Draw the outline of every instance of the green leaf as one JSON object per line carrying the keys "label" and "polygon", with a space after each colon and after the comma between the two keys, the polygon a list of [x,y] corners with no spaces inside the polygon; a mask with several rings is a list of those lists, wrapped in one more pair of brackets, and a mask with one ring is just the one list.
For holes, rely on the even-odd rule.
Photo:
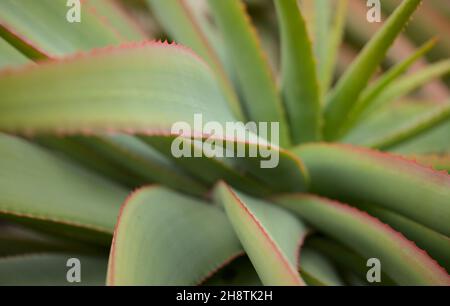
{"label": "green leaf", "polygon": [[388,224],[398,231],[404,234],[407,238],[416,243],[419,247],[423,249],[431,256],[435,259],[448,271],[450,271],[450,242],[448,237],[434,231],[418,223],[393,212],[370,204],[357,204],[356,206],[361,209],[368,212],[371,215],[378,218],[382,221]]}
{"label": "green leaf", "polygon": [[311,144],[297,147],[295,151],[303,160],[311,176],[311,191],[321,194],[351,202],[369,202],[386,208],[396,212],[445,235],[450,236],[450,177],[447,173],[437,172],[396,156],[374,151],[368,149],[343,145],[319,144]]}
{"label": "green leaf", "polygon": [[[361,254],[357,254],[354,250],[348,248],[335,240],[328,238],[318,236],[307,239],[305,248],[310,248],[318,251],[329,258],[338,267],[340,271],[345,271],[359,278],[362,285],[377,285],[377,283],[369,283],[367,280],[367,273],[368,269],[367,264],[367,260],[372,257],[363,258]],[[381,279],[379,285],[388,285],[393,286],[395,284],[384,272],[381,268]]]}
{"label": "green leaf", "polygon": [[121,184],[122,185],[132,189],[145,183],[144,179],[131,173],[126,169],[108,159],[84,144],[84,137],[75,136],[73,137],[64,137],[40,136],[32,139],[34,142],[48,149],[54,153],[78,165],[88,169]]}
{"label": "green leaf", "polygon": [[445,140],[450,138],[450,120],[448,122],[436,127],[430,131],[422,135],[418,135],[418,136],[404,143],[400,143],[399,145],[394,147],[389,150],[393,152],[405,155],[430,154],[445,155],[450,152],[450,142],[446,141]]}
{"label": "green leaf", "polygon": [[26,228],[13,223],[5,222],[5,219],[0,219],[0,258],[8,256],[38,253],[55,252],[76,252],[82,254],[102,254],[103,248],[88,244],[82,243],[78,241],[71,239],[57,237],[53,235],[49,235]]}
{"label": "green leaf", "polygon": [[10,136],[0,134],[0,171],[3,175],[0,180],[0,212],[2,216],[25,221],[29,220],[41,224],[60,226],[57,231],[61,233],[65,231],[72,234],[79,232],[87,239],[93,239],[96,233],[105,236],[106,242],[113,230],[120,205],[127,193],[123,188],[68,162],[56,157],[45,150],[24,140]]}
{"label": "green leaf", "polygon": [[282,93],[289,120],[293,143],[297,143],[313,141],[320,139],[321,115],[320,95],[313,52],[311,42],[308,35],[305,23],[301,14],[296,0],[276,0],[275,3],[280,24],[282,56]]}
{"label": "green leaf", "polygon": [[323,96],[327,93],[333,81],[334,73],[336,62],[340,48],[344,33],[348,6],[348,0],[337,0],[334,9],[336,12],[333,20],[327,31],[331,32],[328,37],[327,41],[322,43],[325,47],[326,52],[321,52],[321,58],[320,56],[318,65],[319,69],[319,79]]}
{"label": "green leaf", "polygon": [[[197,138],[207,138],[203,131],[203,125],[194,124],[194,115],[202,115],[203,124],[210,122],[218,122],[223,128],[228,123],[235,123],[236,119],[232,115],[212,73],[205,63],[189,51],[179,47],[156,43],[144,43],[125,47],[94,51],[88,55],[84,55],[35,67],[29,67],[12,72],[0,73],[0,89],[3,97],[0,102],[0,130],[9,132],[33,135],[47,133],[65,135],[70,134],[101,135],[121,132],[146,136],[162,136],[175,138],[180,134]],[[305,188],[307,179],[300,160],[288,152],[269,144],[274,153],[279,152],[279,166],[271,169],[260,169],[261,153],[255,158],[245,158],[255,176],[268,178],[268,174],[276,174],[281,179],[276,182],[281,189],[296,190]],[[216,130],[213,138],[231,143],[238,143],[259,151],[266,143],[251,133],[244,136],[237,135],[237,139],[226,139]],[[190,130],[171,132],[173,125],[182,122],[190,126]]]}
{"label": "green leaf", "polygon": [[300,2],[301,10],[307,24],[307,28],[312,38],[315,54],[317,58],[317,70],[322,97],[327,93],[332,82],[333,81],[337,56],[338,55],[344,32],[346,18],[348,7],[348,0],[306,0]]}
{"label": "green leaf", "polygon": [[21,53],[2,38],[0,36],[0,69],[4,69],[6,67],[10,67],[19,66],[29,62],[29,60]]}
{"label": "green leaf", "polygon": [[413,243],[378,220],[352,207],[337,202],[311,195],[304,195],[299,194],[282,196],[274,201],[294,212],[321,231],[370,258],[376,258],[380,260],[383,270],[394,280],[402,285],[450,285],[450,280],[446,271],[425,253],[416,247]]}
{"label": "green leaf", "polygon": [[431,39],[420,47],[419,49],[406,59],[393,67],[372,84],[363,91],[358,101],[355,105],[349,116],[348,121],[345,125],[344,132],[351,127],[358,121],[360,116],[371,104],[376,98],[382,94],[384,90],[419,59],[436,45],[437,39]]}
{"label": "green leaf", "polygon": [[101,18],[90,10],[86,2],[81,7],[82,22],[74,24],[70,23],[66,20],[66,15],[69,9],[66,5],[67,1],[63,0],[43,0],[38,2],[31,0],[5,0],[0,2],[0,24],[4,33],[9,34],[10,42],[15,43],[24,44],[35,52],[50,58],[56,57],[82,50],[86,51],[96,47],[102,47],[108,45],[117,44],[123,41],[123,37]]}
{"label": "green leaf", "polygon": [[145,187],[132,194],[127,200],[122,209],[115,232],[109,262],[107,284],[112,285],[192,285],[199,284],[211,274],[231,259],[243,253],[241,247],[225,214],[219,209],[201,201],[181,195],[161,187]]}
{"label": "green leaf", "polygon": [[383,59],[388,49],[408,21],[415,10],[421,2],[421,0],[405,0],[396,10],[386,22],[383,27],[370,41],[361,52],[338,82],[335,88],[329,96],[325,112],[325,126],[324,131],[326,139],[335,139],[340,136],[342,125],[353,106],[357,102],[358,98],[378,66]]}
{"label": "green leaf", "polygon": [[103,25],[112,31],[123,41],[140,41],[149,38],[145,32],[137,22],[135,22],[121,6],[117,0],[84,0],[82,4],[90,14],[95,15],[100,20]]}
{"label": "green leaf", "polygon": [[[0,285],[7,286],[65,286],[74,285],[99,286],[105,284],[107,262],[105,258],[74,254],[41,254],[2,258],[0,260]],[[67,279],[67,274],[71,266],[67,267],[67,261],[71,258],[76,258],[80,260],[81,266],[81,283],[69,283]]]}
{"label": "green leaf", "polygon": [[177,43],[180,43],[189,47],[195,52],[208,62],[215,72],[222,86],[227,97],[234,115],[239,119],[243,119],[243,113],[237,96],[229,79],[215,48],[215,44],[214,37],[208,31],[211,27],[206,21],[199,19],[188,0],[168,0],[164,1],[154,0],[147,0],[147,2],[163,27]]}
{"label": "green leaf", "polygon": [[143,178],[143,183],[159,183],[174,189],[195,195],[202,195],[207,192],[206,188],[201,184],[181,171],[172,163],[156,150],[140,139],[125,135],[115,135],[107,137],[95,137],[91,138],[79,137],[78,141],[91,148],[103,156],[120,165],[129,171]]}
{"label": "green leaf", "polygon": [[297,271],[298,253],[299,241],[302,242],[307,232],[306,227],[297,219],[285,211],[264,202],[245,196],[236,193],[224,183],[219,183],[215,191],[215,199],[224,206],[228,216],[245,250],[264,285],[304,285]]}
{"label": "green leaf", "polygon": [[421,70],[410,75],[405,76],[392,83],[374,100],[372,102],[370,107],[366,108],[365,112],[361,114],[362,118],[366,117],[370,114],[376,112],[379,108],[392,102],[404,96],[432,80],[450,73],[450,60],[445,60],[429,65]]}
{"label": "green leaf", "polygon": [[240,85],[240,89],[243,93],[245,100],[245,105],[244,109],[247,114],[249,119],[256,122],[278,122],[280,126],[280,145],[287,146],[290,142],[288,129],[282,103],[277,91],[276,85],[268,63],[262,51],[259,39],[242,2],[236,1],[208,0],[214,18],[224,38],[226,50],[230,54]]}
{"label": "green leaf", "polygon": [[302,248],[300,256],[300,272],[305,281],[308,285],[319,286],[342,286],[343,283],[336,269],[327,257],[313,249],[307,248]]}
{"label": "green leaf", "polygon": [[[447,103],[432,103],[417,101],[404,101],[394,105],[388,105],[362,122],[343,139],[343,142],[381,149],[388,149],[421,135],[446,122],[450,117],[450,101]],[[445,142],[445,137],[440,140]]]}
{"label": "green leaf", "polygon": [[[203,156],[194,158],[190,157],[180,158],[175,158],[171,151],[172,143],[173,139],[165,137],[146,137],[145,142],[149,143],[156,149],[173,161],[173,163],[186,171],[209,187],[213,187],[216,182],[220,180],[225,180],[234,186],[238,186],[247,192],[254,195],[263,196],[270,194],[269,186],[265,186],[264,182],[259,181],[257,177],[253,177],[250,173],[240,170],[241,166],[235,159],[223,157],[210,158],[206,156],[208,149],[202,146],[200,141],[188,139],[183,139],[183,147],[187,146],[191,148],[193,156]],[[260,175],[266,175],[262,173]]]}

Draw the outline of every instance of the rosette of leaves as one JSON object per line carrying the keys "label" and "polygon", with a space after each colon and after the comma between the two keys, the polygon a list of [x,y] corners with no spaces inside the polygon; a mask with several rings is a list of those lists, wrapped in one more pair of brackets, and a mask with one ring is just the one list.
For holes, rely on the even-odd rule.
{"label": "rosette of leaves", "polygon": [[[68,23],[65,17],[68,8],[65,0],[1,0],[0,5],[0,125],[0,284],[66,284],[67,258],[79,258],[81,263],[81,284],[138,285],[248,284],[279,285],[318,285],[367,284],[367,259],[376,258],[381,264],[381,284],[416,285],[449,285],[450,260],[450,140],[450,103],[412,100],[410,94],[426,83],[449,73],[449,59],[433,63],[410,75],[406,71],[435,45],[432,39],[384,72],[377,71],[392,44],[420,6],[421,0],[403,0],[337,80],[335,70],[348,2],[316,1],[314,7],[299,6],[296,0],[274,0],[280,53],[280,69],[273,71],[243,2],[236,0],[223,1],[147,0],[153,19],[176,44],[152,41],[151,33],[143,31],[118,2],[102,0],[81,1],[81,23]],[[191,124],[195,114],[201,114],[206,122],[279,122],[281,145],[271,147],[279,152],[279,165],[271,170],[258,167],[263,156],[252,158],[174,158],[170,151],[172,141],[179,136],[170,127],[181,120]],[[198,152],[207,136],[196,131],[184,136],[183,144]],[[225,142],[255,150],[259,143],[239,138]]]}

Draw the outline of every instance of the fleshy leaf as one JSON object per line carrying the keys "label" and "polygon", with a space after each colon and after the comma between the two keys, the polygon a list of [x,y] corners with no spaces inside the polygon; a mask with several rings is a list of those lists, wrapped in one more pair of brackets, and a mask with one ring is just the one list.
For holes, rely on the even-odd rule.
{"label": "fleshy leaf", "polygon": [[123,206],[116,228],[110,254],[107,284],[112,285],[194,285],[200,283],[214,271],[233,258],[243,253],[242,249],[225,214],[218,208],[196,199],[190,198],[161,187],[145,187],[131,194]]}
{"label": "fleshy leaf", "polygon": [[0,69],[7,67],[11,67],[18,66],[28,63],[29,61],[26,57],[26,56],[21,53],[2,38],[0,36]]}
{"label": "fleshy leaf", "polygon": [[377,258],[381,263],[383,270],[394,280],[402,285],[450,285],[450,278],[445,270],[412,242],[377,219],[366,214],[355,208],[337,202],[311,195],[302,195],[298,194],[283,196],[275,200],[280,205],[291,210],[318,229],[369,258]]}
{"label": "fleshy leaf", "polygon": [[[43,254],[28,255],[13,257],[0,258],[0,285],[5,286],[67,286],[71,285],[80,286],[100,286],[105,284],[107,262],[106,258],[82,255],[74,253],[62,254],[57,254],[47,253]],[[67,275],[70,268],[66,264],[70,258],[75,258],[79,260],[81,265],[81,282],[68,283]]]}
{"label": "fleshy leaf", "polygon": [[[253,164],[250,170],[260,177],[266,177],[270,173],[277,173],[281,179],[276,182],[281,189],[293,190],[305,188],[307,178],[301,163],[296,157],[272,144],[268,144],[251,133],[228,139],[215,130],[214,135],[207,135],[202,131],[206,122],[218,122],[223,128],[230,122],[235,124],[236,120],[232,115],[212,73],[208,66],[192,53],[181,47],[149,42],[145,42],[120,48],[102,49],[61,61],[55,61],[35,67],[0,73],[0,89],[3,97],[0,103],[0,130],[31,135],[36,134],[73,134],[96,135],[121,132],[146,136],[163,136],[175,138],[181,135],[200,139],[209,136],[225,142],[239,143],[260,152],[262,146],[270,146],[272,151],[280,154],[278,167],[268,169],[261,169],[259,161],[263,159],[261,154],[254,158],[246,158],[246,164]],[[172,133],[172,128],[175,123],[186,123],[190,128]],[[195,119],[196,115],[201,116],[202,123]]]}
{"label": "fleshy leaf", "polygon": [[216,200],[224,206],[228,216],[246,252],[253,264],[260,278],[264,285],[304,285],[297,271],[299,241],[302,242],[306,233],[306,229],[302,223],[294,217],[285,211],[262,201],[238,194],[224,183],[220,183],[216,188],[215,193]]}
{"label": "fleshy leaf", "polygon": [[234,115],[239,119],[243,120],[244,116],[242,109],[237,96],[224,68],[216,48],[217,42],[214,33],[210,33],[211,25],[206,23],[207,21],[200,18],[195,12],[190,2],[186,0],[168,0],[164,1],[156,0],[146,0],[153,12],[165,29],[175,41],[191,48],[195,52],[208,62],[215,72],[227,97]]}
{"label": "fleshy leaf", "polygon": [[418,101],[406,101],[394,105],[390,105],[385,107],[363,121],[342,140],[344,142],[375,148],[387,150],[427,132],[443,124],[450,119],[450,101],[445,103],[433,103]]}
{"label": "fleshy leaf", "polygon": [[249,119],[256,122],[278,122],[280,126],[280,145],[287,146],[290,142],[288,129],[282,103],[277,91],[275,81],[265,56],[263,55],[259,39],[241,0],[235,1],[208,0],[215,21],[224,37],[225,45],[227,51],[230,55],[240,84],[240,89],[243,93],[245,100],[244,109],[247,114]]}
{"label": "fleshy leaf", "polygon": [[336,86],[329,96],[325,112],[325,126],[324,131],[326,139],[335,139],[341,134],[340,130],[345,119],[378,66],[381,62],[390,46],[406,24],[415,10],[421,2],[421,0],[404,0],[401,4],[386,22],[383,27],[370,41],[361,52],[338,82]]}
{"label": "fleshy leaf", "polygon": [[[36,146],[21,139],[0,134],[0,167],[2,175],[0,182],[0,214],[5,217],[22,220],[29,220],[40,224],[59,225],[67,229],[68,234],[81,232],[84,238],[93,240],[95,232],[109,238],[112,233],[121,202],[124,200],[128,191],[109,181],[61,159]],[[57,232],[64,232],[60,228]]]}
{"label": "fleshy leaf", "polygon": [[308,285],[317,286],[342,286],[343,284],[338,272],[329,259],[322,254],[313,249],[309,248],[303,248],[300,255],[300,272],[303,278]]}
{"label": "fleshy leaf", "polygon": [[362,112],[381,94],[382,94],[384,89],[388,86],[394,81],[409,68],[419,59],[430,50],[435,46],[437,39],[432,39],[426,43],[410,56],[402,62],[399,63],[392,68],[368,87],[361,93],[361,96],[351,112],[348,121],[345,125],[345,129],[351,128],[358,120]]}
{"label": "fleshy leaf", "polygon": [[358,204],[357,207],[380,219],[382,221],[388,224],[398,231],[402,233],[409,239],[415,242],[418,246],[426,251],[442,265],[448,271],[450,271],[450,241],[449,237],[445,236],[430,229],[418,223],[388,210],[369,204]]}
{"label": "fleshy leaf", "polygon": [[372,113],[376,112],[379,108],[392,102],[408,94],[416,89],[432,80],[448,74],[450,73],[450,60],[444,60],[428,66],[427,67],[412,74],[404,76],[391,84],[381,93],[361,115],[363,118]]}
{"label": "fleshy leaf", "polygon": [[292,137],[294,143],[308,142],[317,140],[321,138],[321,108],[319,87],[315,65],[315,61],[311,42],[309,38],[304,20],[301,14],[296,0],[277,0],[275,2],[280,23],[282,58],[282,94],[286,108],[286,112],[289,117],[290,128]]}
{"label": "fleshy leaf", "polygon": [[420,223],[445,235],[450,235],[450,176],[446,173],[434,171],[400,157],[367,149],[343,145],[321,144],[311,144],[297,147],[295,151],[303,160],[311,176],[311,191],[321,194],[351,202],[368,202],[385,207]]}

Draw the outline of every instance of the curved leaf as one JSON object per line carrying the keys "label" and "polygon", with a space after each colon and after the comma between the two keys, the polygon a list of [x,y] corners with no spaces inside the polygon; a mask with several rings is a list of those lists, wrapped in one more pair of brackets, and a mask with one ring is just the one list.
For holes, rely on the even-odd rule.
{"label": "curved leaf", "polygon": [[359,117],[363,112],[385,89],[388,86],[409,68],[419,59],[436,45],[437,39],[431,39],[420,47],[419,49],[406,59],[393,67],[362,92],[360,97],[350,114],[345,125],[344,132],[351,127],[360,119]]}
{"label": "curved leaf", "polygon": [[311,195],[297,195],[281,196],[274,200],[284,207],[290,209],[317,228],[367,257],[379,259],[383,270],[395,281],[403,285],[450,285],[450,278],[443,268],[439,265],[424,252],[417,248],[413,243],[378,220],[354,208],[337,202]]}
{"label": "curved leaf", "polygon": [[388,224],[405,235],[409,239],[414,242],[420,247],[426,251],[442,265],[448,271],[450,271],[450,238],[434,231],[416,222],[390,211],[370,204],[357,204],[356,206],[361,209],[378,218],[382,221]]}
{"label": "curved leaf", "polygon": [[326,139],[336,139],[341,133],[340,129],[346,117],[357,100],[359,96],[380,63],[383,59],[388,49],[408,21],[415,10],[421,2],[421,0],[404,0],[401,4],[386,22],[383,27],[371,40],[362,51],[338,82],[334,90],[329,96],[325,112],[325,124],[324,131]]}
{"label": "curved leaf", "polygon": [[364,118],[378,110],[380,107],[388,104],[395,100],[404,96],[432,80],[448,74],[450,73],[450,60],[444,60],[428,66],[410,75],[407,75],[390,84],[370,105],[361,116]]}
{"label": "curved leaf", "polygon": [[414,138],[404,143],[400,143],[399,145],[394,147],[389,150],[393,152],[405,155],[422,154],[433,154],[444,155],[450,152],[450,142],[446,141],[445,140],[450,138],[450,120],[448,122],[436,127],[430,131]]}
{"label": "curved leaf", "polygon": [[109,262],[107,284],[112,285],[194,285],[199,283],[211,273],[228,261],[242,253],[241,247],[224,213],[219,209],[195,199],[181,195],[161,187],[144,187],[131,195],[124,204],[116,227]]}
{"label": "curved leaf", "polygon": [[82,235],[87,239],[96,232],[108,236],[112,233],[120,205],[127,193],[123,188],[54,156],[45,150],[38,147],[21,139],[0,134],[0,191],[0,214],[6,217],[10,216],[22,220],[33,220],[39,223],[47,223],[69,227],[68,232],[88,231]]}
{"label": "curved leaf", "polygon": [[212,33],[207,33],[211,26],[203,24],[207,21],[199,20],[189,2],[185,0],[168,0],[164,1],[156,0],[146,0],[153,12],[165,29],[175,41],[191,48],[195,52],[208,62],[208,63],[215,71],[227,97],[234,115],[241,120],[244,116],[237,96],[220,59],[214,44]]}
{"label": "curved leaf", "polygon": [[311,42],[308,35],[304,19],[301,14],[296,0],[276,0],[275,4],[280,25],[282,56],[282,93],[286,108],[286,112],[289,117],[290,128],[292,137],[295,144],[303,142],[314,141],[320,139],[321,117],[321,108],[319,87]]}
{"label": "curved leaf", "polygon": [[396,156],[361,148],[342,145],[320,144],[312,144],[298,147],[295,151],[304,161],[311,176],[311,191],[351,202],[368,202],[382,206],[412,219],[445,235],[450,236],[450,177],[447,173],[437,172]]}
{"label": "curved leaf", "polygon": [[228,216],[242,244],[254,266],[263,284],[268,285],[304,285],[297,271],[299,241],[302,242],[306,234],[306,228],[299,221],[285,211],[264,202],[245,196],[236,193],[224,183],[219,183],[215,191],[216,200],[224,206]]}
{"label": "curved leaf", "polygon": [[[446,103],[433,103],[417,101],[404,101],[391,106],[387,106],[362,122],[351,131],[342,141],[346,143],[350,143],[374,148],[387,149],[397,146],[431,130],[445,123],[450,117],[450,101]],[[445,142],[445,137],[441,139]]]}
{"label": "curved leaf", "polygon": [[[306,242],[305,248],[311,248],[325,255],[338,267],[340,271],[346,271],[347,274],[353,275],[358,278],[360,283],[357,285],[388,285],[392,286],[396,283],[390,279],[381,268],[381,276],[380,283],[369,283],[367,280],[367,271],[368,273],[367,261],[369,257],[365,258],[360,254],[336,241],[329,238],[322,237],[310,237]],[[350,285],[354,285],[351,281]],[[347,278],[346,281],[349,283]]]}
{"label": "curved leaf", "polygon": [[224,36],[225,45],[234,65],[245,100],[245,110],[249,119],[258,122],[279,122],[280,126],[280,144],[284,146],[290,144],[289,134],[282,103],[277,91],[276,86],[267,61],[262,52],[259,40],[247,14],[244,5],[241,0],[234,1],[208,0],[214,18],[220,30]]}
{"label": "curved leaf", "polygon": [[305,281],[308,285],[317,286],[342,286],[343,283],[336,269],[330,261],[325,256],[318,252],[313,249],[307,248],[303,248],[300,255],[300,272]]}
{"label": "curved leaf", "polygon": [[76,27],[65,18],[68,11],[67,0],[44,0],[40,1],[18,0],[5,0],[0,2],[0,26],[5,34],[9,34],[10,43],[22,43],[33,51],[50,58],[56,57],[82,50],[89,50],[95,47],[101,47],[120,43],[124,38],[107,24],[103,23],[101,18],[90,10],[88,5],[85,2],[81,7],[82,22],[77,23]]}
{"label": "curved leaf", "polygon": [[[97,286],[105,284],[107,262],[105,258],[74,254],[41,254],[1,258],[0,261],[0,285],[5,286],[61,286],[78,285]],[[81,282],[69,283],[67,280],[67,274],[70,267],[67,267],[67,261],[71,258],[76,258],[80,260],[81,274]]]}
{"label": "curved leaf", "polygon": [[[203,127],[193,123],[195,115],[202,115],[203,123],[214,121],[225,127],[227,122],[235,123],[236,119],[232,115],[210,69],[198,57],[180,47],[147,42],[142,44],[93,51],[88,55],[81,55],[68,59],[8,72],[0,73],[0,89],[3,97],[0,102],[0,130],[31,135],[44,133],[98,135],[108,133],[122,132],[147,136],[162,136],[175,138],[181,134],[186,137],[207,138],[203,131]],[[250,170],[260,177],[266,177],[270,173],[276,173],[281,179],[276,182],[280,189],[296,190],[301,189],[306,185],[306,175],[299,159],[271,144],[269,150],[279,154],[279,166],[271,169],[261,169],[259,161],[264,158],[260,154],[255,158],[246,158],[247,164],[253,163]],[[223,135],[211,135],[211,137],[229,143],[238,143],[261,152],[261,145],[266,145],[265,140],[256,138],[254,134],[238,135],[238,139],[225,139]],[[170,132],[176,122],[183,122],[190,126],[189,130]]]}
{"label": "curved leaf", "polygon": [[2,38],[0,36],[0,69],[7,67],[19,66],[28,63],[29,61],[26,57],[26,56],[21,53]]}

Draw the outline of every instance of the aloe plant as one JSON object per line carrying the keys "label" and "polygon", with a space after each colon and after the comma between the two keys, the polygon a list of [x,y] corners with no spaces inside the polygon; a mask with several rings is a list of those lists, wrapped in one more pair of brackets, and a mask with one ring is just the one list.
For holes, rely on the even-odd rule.
{"label": "aloe plant", "polygon": [[[81,262],[81,284],[138,285],[323,285],[368,284],[369,259],[377,259],[381,266],[380,284],[415,285],[449,285],[450,251],[450,102],[417,101],[410,95],[415,89],[450,72],[448,58],[408,75],[404,73],[436,43],[432,40],[372,81],[393,42],[421,4],[421,0],[403,0],[338,79],[334,81],[348,1],[318,1],[312,6],[300,6],[296,0],[274,0],[279,31],[280,69],[274,73],[242,0],[147,0],[148,8],[174,43],[156,41],[136,23],[118,2],[103,0],[81,1],[81,23],[70,23],[64,18],[68,8],[64,0],[4,0],[0,1],[0,257],[0,284],[66,284],[67,259],[74,258]],[[205,156],[175,158],[170,147],[181,136],[171,129],[180,120],[193,125],[195,114],[201,114],[206,122],[279,122],[281,144],[268,144],[280,157],[276,168],[260,168],[261,155],[246,158]],[[182,137],[183,144],[200,153],[209,135],[194,131]],[[262,146],[252,138],[236,138],[223,143],[244,146],[248,151]]]}

